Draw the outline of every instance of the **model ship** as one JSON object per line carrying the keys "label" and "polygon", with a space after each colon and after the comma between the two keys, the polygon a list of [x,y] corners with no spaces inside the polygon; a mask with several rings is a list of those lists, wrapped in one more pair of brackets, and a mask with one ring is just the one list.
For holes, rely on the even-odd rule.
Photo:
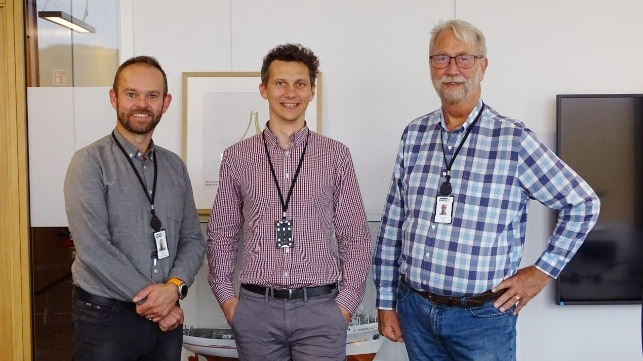
{"label": "model ship", "polygon": [[[183,347],[197,355],[226,357],[231,358],[238,358],[237,350],[233,332],[228,328],[200,328],[184,327],[183,334]],[[347,332],[346,355],[376,354],[383,340],[379,335],[378,328],[377,317],[372,313],[358,313],[352,318]]]}

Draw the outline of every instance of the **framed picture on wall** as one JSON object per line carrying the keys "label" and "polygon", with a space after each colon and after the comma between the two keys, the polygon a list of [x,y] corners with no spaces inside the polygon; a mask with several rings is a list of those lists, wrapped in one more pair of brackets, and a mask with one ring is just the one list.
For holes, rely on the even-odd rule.
{"label": "framed picture on wall", "polygon": [[[190,174],[196,206],[202,219],[209,215],[218,186],[220,161],[224,150],[239,141],[259,133],[263,130],[269,117],[267,100],[263,99],[259,92],[260,72],[183,72],[182,77],[182,119],[182,157]],[[308,107],[306,113],[307,124],[310,129],[322,133],[321,100],[321,74],[319,72],[316,83],[315,97]]]}

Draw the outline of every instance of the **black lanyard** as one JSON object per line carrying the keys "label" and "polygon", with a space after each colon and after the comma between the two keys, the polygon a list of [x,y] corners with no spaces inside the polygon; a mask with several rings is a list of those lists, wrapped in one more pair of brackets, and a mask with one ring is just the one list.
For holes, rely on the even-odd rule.
{"label": "black lanyard", "polygon": [[468,128],[465,133],[463,138],[452,157],[449,163],[446,158],[446,153],[444,148],[443,133],[443,129],[444,128],[440,127],[440,136],[443,155],[444,161],[447,168],[446,175],[445,174],[446,180],[442,184],[440,188],[440,195],[445,196],[450,195],[452,191],[452,187],[450,183],[451,176],[450,175],[450,171],[453,164],[464,143],[468,137],[476,123],[477,123],[486,105],[483,103],[481,108],[474,120]]}
{"label": "black lanyard", "polygon": [[310,134],[310,130],[308,130],[305,143],[304,148],[300,157],[296,171],[293,177],[286,201],[284,202],[283,195],[277,178],[274,169],[268,149],[267,144],[265,138],[265,129],[262,133],[262,136],[265,150],[273,179],[277,188],[281,203],[282,204],[283,218],[285,220],[289,202],[293,192],[294,186],[301,169],[306,151],[308,142],[308,138]]}
{"label": "black lanyard", "polygon": [[157,182],[157,160],[155,155],[155,151],[152,151],[152,156],[154,164],[154,176],[152,192],[151,196],[149,195],[144,182],[143,181],[133,162],[129,156],[124,148],[115,136],[114,130],[111,135],[114,140],[128,161],[136,175],[151,206],[151,226],[156,232],[160,231],[161,227],[161,223],[155,213],[154,206],[154,201],[155,193]]}

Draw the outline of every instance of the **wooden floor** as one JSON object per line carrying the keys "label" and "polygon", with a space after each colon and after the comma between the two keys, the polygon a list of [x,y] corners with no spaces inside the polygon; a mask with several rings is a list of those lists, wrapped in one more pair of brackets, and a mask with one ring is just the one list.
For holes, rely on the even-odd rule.
{"label": "wooden floor", "polygon": [[347,361],[371,361],[374,359],[375,355],[376,354],[364,354],[360,355],[352,355],[347,357]]}

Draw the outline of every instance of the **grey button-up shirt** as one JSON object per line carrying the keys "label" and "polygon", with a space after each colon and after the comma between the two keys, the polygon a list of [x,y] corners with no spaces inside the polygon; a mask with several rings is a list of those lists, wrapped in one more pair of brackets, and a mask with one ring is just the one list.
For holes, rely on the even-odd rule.
{"label": "grey button-up shirt", "polygon": [[157,163],[158,171],[154,209],[166,233],[169,257],[158,260],[152,255],[156,248],[151,225],[151,205],[129,162],[110,134],[75,153],[69,166],[64,185],[65,204],[70,229],[76,249],[76,257],[72,266],[73,283],[92,294],[129,301],[143,288],[152,283],[162,283],[174,276],[190,285],[203,262],[205,243],[198,219],[190,181],[185,165],[177,155],[161,147],[153,145],[145,156],[115,130],[114,134],[133,162],[151,196],[154,179],[154,155]]}

